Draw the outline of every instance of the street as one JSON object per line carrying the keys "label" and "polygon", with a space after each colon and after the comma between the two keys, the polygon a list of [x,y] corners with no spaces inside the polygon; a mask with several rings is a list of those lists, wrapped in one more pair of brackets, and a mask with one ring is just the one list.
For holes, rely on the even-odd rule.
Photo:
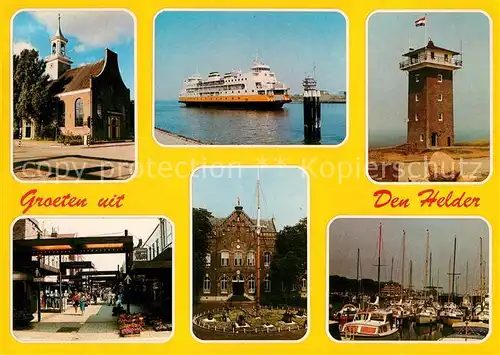
{"label": "street", "polygon": [[52,141],[22,141],[19,146],[19,141],[13,140],[13,169],[15,174],[19,179],[44,181],[49,180],[122,180],[127,179],[133,174],[135,167],[135,142],[101,144],[89,146],[65,146]]}
{"label": "street", "polygon": [[[79,308],[76,314],[73,306],[68,306],[66,310],[63,314],[57,313],[42,313],[42,321],[38,324],[36,313],[31,328],[24,330],[14,330],[13,334],[18,341],[68,342],[66,341],[94,341],[92,342],[117,340],[122,341],[141,342],[145,341],[154,342],[165,342],[172,332],[168,331],[157,332],[151,329],[142,330],[139,337],[124,338],[119,336],[119,330],[116,316],[112,316],[112,306],[99,305],[90,305],[86,309],[83,316]],[[138,312],[141,310],[137,306],[131,305],[131,312]]]}

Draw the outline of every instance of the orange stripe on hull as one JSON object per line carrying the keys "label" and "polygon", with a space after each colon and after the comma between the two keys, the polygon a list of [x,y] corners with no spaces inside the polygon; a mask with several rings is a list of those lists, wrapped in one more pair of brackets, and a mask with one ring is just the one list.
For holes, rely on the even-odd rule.
{"label": "orange stripe on hull", "polygon": [[270,102],[268,103],[276,102],[280,102],[287,103],[292,101],[288,95],[283,95],[283,100],[277,100],[275,96],[259,95],[239,95],[237,96],[215,96],[193,97],[179,97],[179,102],[184,103],[202,103],[206,102],[211,103],[224,103],[226,102],[231,103],[235,103]]}

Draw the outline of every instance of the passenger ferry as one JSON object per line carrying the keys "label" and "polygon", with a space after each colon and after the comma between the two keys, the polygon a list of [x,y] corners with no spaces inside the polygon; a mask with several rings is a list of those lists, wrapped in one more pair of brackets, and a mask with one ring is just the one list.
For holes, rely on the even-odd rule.
{"label": "passenger ferry", "polygon": [[234,70],[221,75],[219,72],[211,72],[206,79],[202,78],[199,74],[192,75],[185,80],[183,89],[180,93],[178,101],[188,106],[248,109],[262,109],[266,110],[281,109],[283,105],[292,101],[289,95],[289,87],[277,80],[275,73],[271,71],[269,66],[255,59],[249,72],[244,73],[240,70]]}

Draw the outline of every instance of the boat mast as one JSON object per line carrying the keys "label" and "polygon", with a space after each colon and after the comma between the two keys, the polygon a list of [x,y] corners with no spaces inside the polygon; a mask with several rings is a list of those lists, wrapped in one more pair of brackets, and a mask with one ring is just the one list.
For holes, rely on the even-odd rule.
{"label": "boat mast", "polygon": [[467,259],[466,266],[466,288],[465,293],[468,294],[468,261]]}
{"label": "boat mast", "polygon": [[381,263],[380,265],[381,259],[381,255],[382,231],[382,223],[380,223],[379,229],[378,248],[378,259],[377,270],[378,290],[378,296],[380,297],[381,286],[380,281],[380,273]]}
{"label": "boat mast", "polygon": [[257,219],[256,228],[257,250],[257,258],[256,262],[257,266],[256,299],[256,314],[259,315],[260,305],[261,279],[261,263],[260,256],[261,258],[260,247],[260,236],[261,232],[260,215],[261,214],[260,207],[260,172],[257,168]]}
{"label": "boat mast", "polygon": [[409,287],[408,285],[409,292],[411,295],[413,285],[412,284],[412,260],[410,260],[409,265]]}
{"label": "boat mast", "polygon": [[425,296],[427,294],[427,290],[425,287],[425,282],[427,282],[429,275],[428,277],[429,261],[429,238],[430,238],[429,234],[429,230],[427,228],[426,243],[426,258],[424,274],[424,285],[425,293],[424,291]]}
{"label": "boat mast", "polygon": [[403,248],[402,263],[401,288],[401,297],[404,298],[404,275],[405,257],[405,230],[403,230],[403,243],[402,250]]}
{"label": "boat mast", "polygon": [[391,272],[390,281],[391,285],[390,292],[390,297],[392,297],[392,293],[393,279],[393,265],[394,259],[392,256],[391,261]]}
{"label": "boat mast", "polygon": [[480,237],[480,294],[481,304],[483,301],[483,263],[482,244],[482,237]]}
{"label": "boat mast", "polygon": [[357,278],[356,276],[357,284],[357,296],[358,302],[360,302],[359,298],[360,292],[360,281],[359,277],[360,265],[360,250],[358,247],[357,252]]}
{"label": "boat mast", "polygon": [[449,259],[449,264],[448,273],[449,277],[448,294],[448,302],[451,302],[452,284],[451,264],[451,256]]}
{"label": "boat mast", "polygon": [[452,279],[451,295],[452,301],[454,301],[455,287],[455,277],[461,274],[455,272],[456,264],[456,237],[454,237],[454,243],[453,262],[453,270],[451,275]]}

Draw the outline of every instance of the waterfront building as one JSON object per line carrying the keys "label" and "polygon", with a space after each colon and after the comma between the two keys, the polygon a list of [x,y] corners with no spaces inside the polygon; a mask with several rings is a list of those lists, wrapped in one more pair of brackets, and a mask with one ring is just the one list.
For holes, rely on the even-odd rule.
{"label": "waterfront building", "polygon": [[430,39],[425,46],[417,49],[410,48],[408,52],[402,55],[407,58],[400,63],[400,69],[408,73],[408,109],[407,144],[413,148],[424,149],[435,147],[445,147],[454,145],[453,81],[453,74],[455,70],[462,68],[462,62],[461,53],[437,46]]}
{"label": "waterfront building", "polygon": [[[118,64],[118,54],[109,49],[105,49],[104,58],[96,62],[72,68],[73,61],[67,54],[68,39],[62,34],[60,16],[59,17],[59,25],[55,33],[50,39],[50,55],[45,58],[46,66],[46,73],[49,77],[49,87],[53,99],[50,103],[52,119],[58,128],[58,134],[73,136],[90,136],[96,141],[132,139],[134,134],[134,106],[130,98],[130,90],[123,82]],[[36,138],[35,119],[23,120],[21,130],[23,140]]]}

